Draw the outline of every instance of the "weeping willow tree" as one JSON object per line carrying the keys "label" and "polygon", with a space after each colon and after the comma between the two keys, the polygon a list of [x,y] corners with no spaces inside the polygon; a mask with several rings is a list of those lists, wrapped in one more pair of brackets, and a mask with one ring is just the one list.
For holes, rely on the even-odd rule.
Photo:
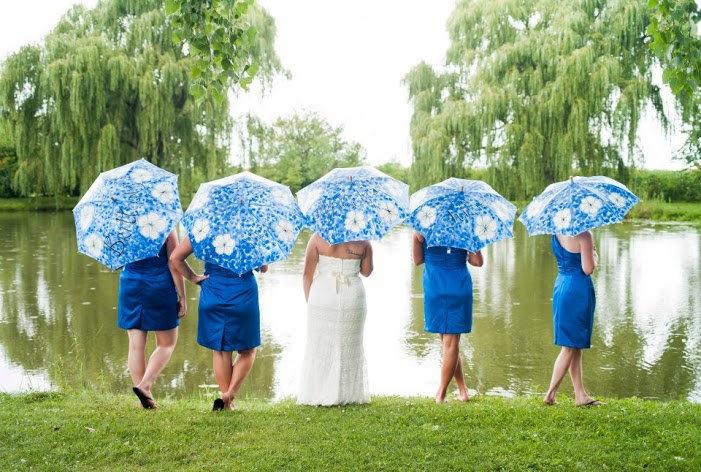
{"label": "weeping willow tree", "polygon": [[658,87],[652,81],[651,72],[654,62],[645,41],[644,33],[648,20],[645,2],[617,0],[460,0],[448,21],[450,45],[444,70],[436,70],[424,63],[417,65],[405,78],[414,109],[411,124],[411,134],[414,156],[412,175],[415,185],[425,185],[452,175],[463,176],[469,166],[487,165],[491,182],[514,199],[536,194],[548,183],[566,178],[573,173],[621,175],[634,161],[638,126],[644,107],[651,106],[666,127],[667,121]]}
{"label": "weeping willow tree", "polygon": [[[86,189],[99,172],[126,163],[143,156],[156,164],[181,175],[181,183],[186,187],[197,179],[212,178],[222,172],[226,166],[232,125],[226,101],[193,101],[188,94],[192,61],[185,48],[173,42],[171,26],[166,18],[162,2],[155,0],[103,0],[93,10],[77,6],[70,10],[40,45],[28,45],[6,59],[0,72],[0,108],[12,127],[17,163],[12,186],[21,194],[75,194]],[[257,41],[250,52],[258,62],[275,65],[264,70],[271,74],[279,63],[273,49],[275,30],[272,18],[256,8],[255,20],[262,23]]]}

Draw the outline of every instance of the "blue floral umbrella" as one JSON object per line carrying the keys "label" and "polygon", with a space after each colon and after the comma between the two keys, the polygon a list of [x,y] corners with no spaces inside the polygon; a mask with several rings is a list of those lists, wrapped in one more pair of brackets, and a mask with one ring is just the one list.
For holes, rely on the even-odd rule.
{"label": "blue floral umbrella", "polygon": [[150,257],[157,256],[167,236],[176,226],[182,215],[182,211],[177,189],[177,176],[141,159],[131,163],[100,174],[73,210],[79,251],[95,259],[113,270],[132,262]]}
{"label": "blue floral umbrella", "polygon": [[546,234],[555,234],[573,236],[593,228],[622,221],[627,212],[638,202],[638,198],[624,185],[608,177],[596,176],[592,177],[573,177],[566,181],[550,184],[540,195],[536,196],[520,215],[519,220],[525,225],[529,235]]}
{"label": "blue floral umbrella", "polygon": [[298,192],[297,196],[300,207],[306,219],[306,225],[318,233],[331,244],[362,240],[380,239],[407,216],[409,199],[408,186],[404,183],[393,178],[370,166],[339,168],[333,170]]}
{"label": "blue floral umbrella", "polygon": [[444,246],[463,249],[474,252],[493,242],[513,236],[512,229],[517,208],[494,190],[491,186],[481,181],[452,178],[443,181],[420,190],[411,196],[411,214],[408,220],[408,224],[424,236],[428,246]]}
{"label": "blue floral umbrella", "polygon": [[248,172],[244,172],[201,185],[181,221],[188,232],[195,256],[203,260],[226,268],[238,274],[242,274],[256,268],[288,257],[304,222],[303,217],[288,187]]}

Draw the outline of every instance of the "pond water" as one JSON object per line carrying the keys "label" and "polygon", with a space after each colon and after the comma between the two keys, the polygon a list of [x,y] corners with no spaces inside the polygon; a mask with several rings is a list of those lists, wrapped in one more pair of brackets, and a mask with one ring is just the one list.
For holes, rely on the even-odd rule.
{"label": "pond water", "polygon": [[[0,247],[0,391],[11,392],[85,386],[127,392],[131,386],[126,367],[127,337],[115,324],[118,276],[77,252],[72,216],[67,213],[0,213],[0,233],[5,243]],[[597,302],[593,347],[584,354],[585,382],[593,395],[668,399],[685,398],[701,403],[701,231],[691,225],[628,223],[603,228],[594,232],[600,263],[595,279]],[[515,224],[515,238],[492,245],[485,252],[485,266],[471,269],[475,288],[473,333],[462,337],[461,347],[468,386],[479,394],[500,395],[536,394],[545,391],[558,348],[552,345],[550,302],[556,267],[547,236],[528,238],[519,222]],[[411,230],[401,227],[375,245],[375,272],[365,282],[368,304],[365,345],[372,395],[433,395],[439,377],[440,349],[437,337],[423,332],[421,269],[413,267],[410,257]],[[263,343],[251,375],[240,395],[274,399],[289,397],[295,393],[304,342],[305,310],[301,281],[304,247],[310,234],[304,232],[288,260],[272,265],[269,273],[259,276]],[[182,324],[176,352],[154,389],[155,395],[181,395],[214,390],[210,352],[196,344],[197,288],[188,285],[189,313]],[[568,378],[562,388],[571,389]]]}

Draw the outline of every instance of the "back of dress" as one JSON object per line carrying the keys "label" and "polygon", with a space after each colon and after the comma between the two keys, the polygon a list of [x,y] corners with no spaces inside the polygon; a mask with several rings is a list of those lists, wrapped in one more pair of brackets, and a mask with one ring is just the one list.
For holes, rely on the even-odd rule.
{"label": "back of dress", "polygon": [[343,259],[320,255],[316,275],[311,286],[308,303],[310,307],[343,311],[365,311],[365,294],[363,285],[359,276],[360,264],[360,259]]}
{"label": "back of dress", "polygon": [[320,255],[316,274],[309,293],[307,316],[307,335],[304,360],[298,397],[298,403],[313,405],[334,405],[352,403],[367,403],[369,398],[363,343],[363,336],[366,307],[364,287],[359,276],[360,259],[343,259]]}

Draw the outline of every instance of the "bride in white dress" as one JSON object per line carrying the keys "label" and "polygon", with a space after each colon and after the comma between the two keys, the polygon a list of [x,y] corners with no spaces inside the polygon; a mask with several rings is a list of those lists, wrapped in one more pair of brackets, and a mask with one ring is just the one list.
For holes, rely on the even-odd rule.
{"label": "bride in white dress", "polygon": [[365,290],[358,274],[368,277],[373,269],[371,244],[367,241],[353,242],[331,245],[315,233],[310,239],[306,250],[303,283],[308,306],[307,313],[307,338],[300,385],[297,401],[301,404],[312,405],[333,405],[370,402],[363,345],[363,335],[366,312]]}

